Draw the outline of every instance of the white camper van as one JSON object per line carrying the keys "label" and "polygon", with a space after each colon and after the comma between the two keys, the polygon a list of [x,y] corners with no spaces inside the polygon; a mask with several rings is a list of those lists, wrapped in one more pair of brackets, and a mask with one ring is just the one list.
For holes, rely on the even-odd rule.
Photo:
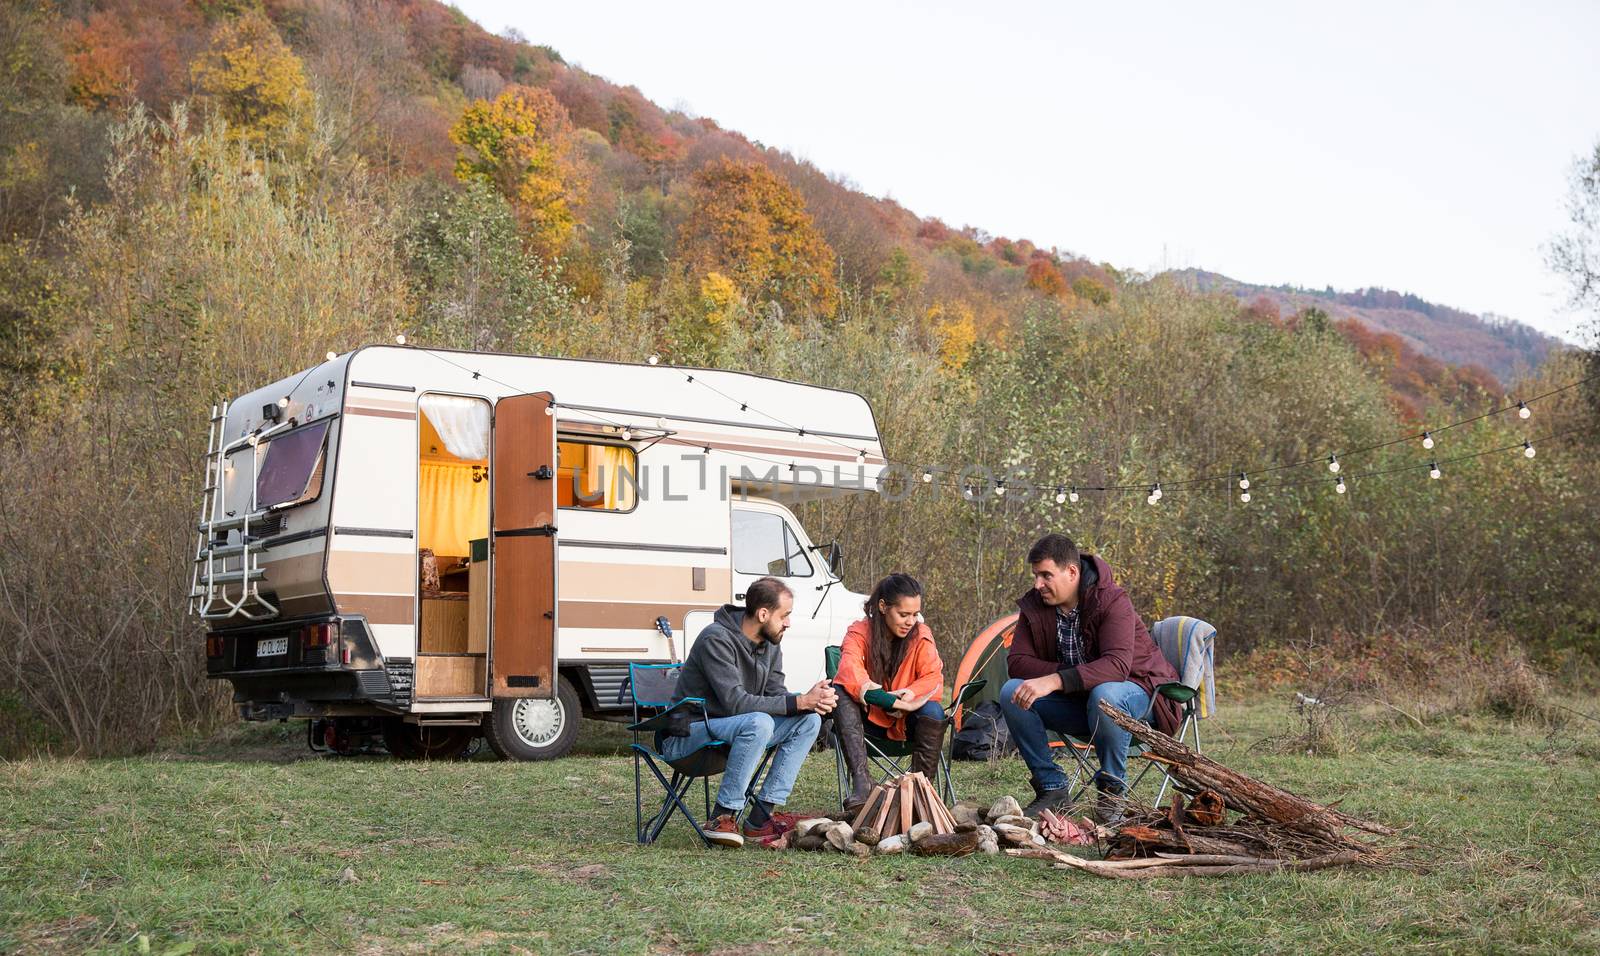
{"label": "white camper van", "polygon": [[378,733],[397,755],[457,754],[482,734],[504,758],[543,759],[565,754],[576,738],[581,716],[621,718],[628,709],[623,684],[629,662],[680,660],[718,605],[741,600],[746,583],[769,573],[787,581],[796,595],[793,623],[783,645],[788,686],[799,693],[823,676],[824,651],[861,612],[863,597],[842,587],[837,544],[816,545],[783,502],[874,489],[885,462],[873,412],[859,394],[736,372],[389,346],[360,348],[217,407],[213,419],[190,605],[207,624],[208,675],[231,681],[244,719],[310,718],[312,745],[344,750]]}

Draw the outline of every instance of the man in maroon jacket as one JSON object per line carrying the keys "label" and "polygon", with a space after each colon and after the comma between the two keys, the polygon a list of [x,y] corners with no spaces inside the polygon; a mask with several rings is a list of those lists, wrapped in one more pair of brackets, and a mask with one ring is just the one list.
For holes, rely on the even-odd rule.
{"label": "man in maroon jacket", "polygon": [[1045,732],[1052,730],[1091,742],[1101,765],[1094,782],[1099,793],[1095,814],[1105,823],[1119,817],[1130,737],[1098,709],[1102,700],[1137,718],[1150,719],[1167,734],[1176,730],[1180,717],[1176,704],[1156,694],[1156,687],[1179,679],[1152,639],[1125,591],[1113,582],[1110,568],[1101,558],[1081,553],[1068,536],[1050,533],[1036,542],[1027,556],[1035,586],[1018,600],[1019,614],[1008,656],[1009,681],[1001,689],[1000,701],[1010,734],[1029,767],[1037,797],[1023,812],[1030,816],[1065,803],[1070,795],[1067,778],[1055,763]]}

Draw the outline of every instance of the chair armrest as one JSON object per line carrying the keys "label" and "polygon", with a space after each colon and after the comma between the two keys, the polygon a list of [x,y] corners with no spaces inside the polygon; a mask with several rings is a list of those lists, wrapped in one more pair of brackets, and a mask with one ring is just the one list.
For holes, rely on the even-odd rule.
{"label": "chair armrest", "polygon": [[1159,685],[1156,689],[1158,694],[1178,703],[1187,703],[1195,698],[1199,691],[1182,683],[1172,682]]}
{"label": "chair armrest", "polygon": [[628,729],[635,732],[669,732],[675,727],[684,723],[707,719],[704,699],[698,698],[685,698],[659,713],[630,725]]}

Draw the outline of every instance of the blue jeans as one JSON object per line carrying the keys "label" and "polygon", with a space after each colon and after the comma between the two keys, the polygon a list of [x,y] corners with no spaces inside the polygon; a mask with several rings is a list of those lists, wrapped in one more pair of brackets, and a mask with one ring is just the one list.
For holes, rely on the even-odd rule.
{"label": "blue jeans", "polygon": [[667,737],[662,740],[661,754],[669,760],[679,759],[713,740],[729,741],[729,757],[717,794],[717,803],[728,810],[739,811],[745,806],[745,794],[764,755],[770,747],[774,751],[757,798],[770,804],[780,805],[786,802],[804,760],[812,747],[821,725],[818,714],[808,712],[790,717],[775,717],[762,713],[747,713],[692,723],[687,737]]}
{"label": "blue jeans", "polygon": [[1097,787],[1125,788],[1127,752],[1132,735],[1120,728],[1101,712],[1098,705],[1102,699],[1131,716],[1145,718],[1150,707],[1150,696],[1139,685],[1126,681],[1098,684],[1087,692],[1072,695],[1056,692],[1035,700],[1031,709],[1020,708],[1011,698],[1023,679],[1011,679],[1000,690],[1000,703],[1012,741],[1016,744],[1031,772],[1034,786],[1041,791],[1058,789],[1067,785],[1067,778],[1055,763],[1045,731],[1051,730],[1085,740],[1094,746],[1101,766],[1094,780]]}
{"label": "blue jeans", "polygon": [[[915,724],[910,722],[917,717],[924,717],[938,721],[944,721],[945,713],[942,707],[937,701],[930,700],[916,711],[906,714],[908,722],[907,731],[908,741],[915,732]],[[864,721],[865,733],[875,738],[887,739],[888,733],[888,728],[882,727],[870,721]]]}

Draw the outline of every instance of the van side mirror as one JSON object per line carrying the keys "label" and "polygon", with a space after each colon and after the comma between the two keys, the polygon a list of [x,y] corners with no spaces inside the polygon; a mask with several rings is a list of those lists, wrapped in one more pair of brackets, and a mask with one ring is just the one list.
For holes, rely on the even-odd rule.
{"label": "van side mirror", "polygon": [[841,547],[836,540],[827,546],[827,561],[832,574],[837,578],[842,579],[843,556]]}

